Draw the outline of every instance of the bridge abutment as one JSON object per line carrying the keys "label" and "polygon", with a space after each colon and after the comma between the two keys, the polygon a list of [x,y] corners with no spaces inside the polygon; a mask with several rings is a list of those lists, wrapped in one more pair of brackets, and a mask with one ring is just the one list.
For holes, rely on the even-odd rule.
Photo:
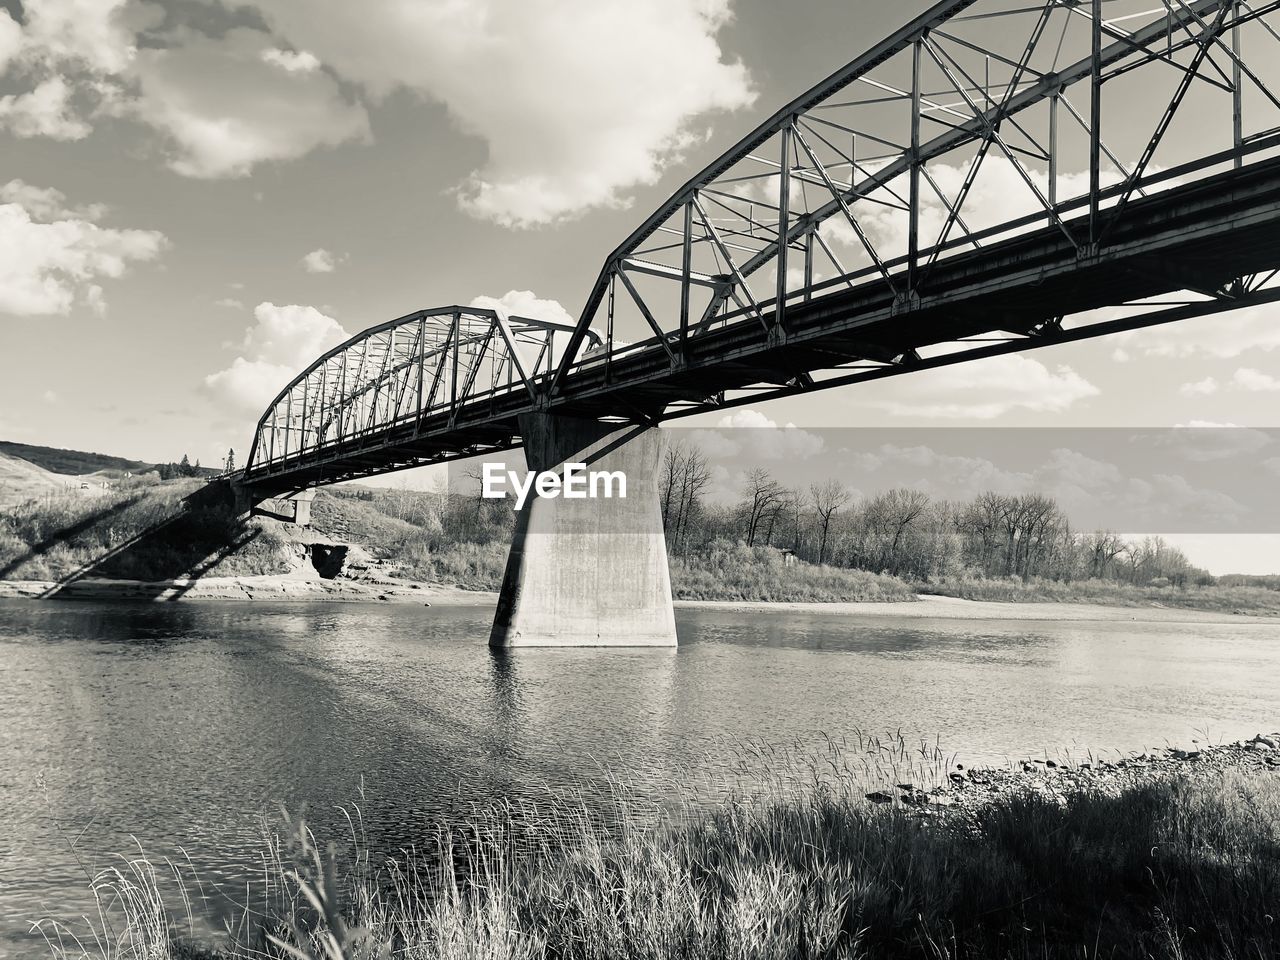
{"label": "bridge abutment", "polygon": [[572,498],[536,496],[533,491],[519,512],[489,644],[499,648],[531,646],[675,646],[676,640],[668,564],[658,492],[660,445],[656,428],[614,425],[548,413],[530,413],[519,418],[528,470],[562,472],[566,463],[584,463],[588,472],[621,472],[625,477],[625,496]]}
{"label": "bridge abutment", "polygon": [[250,487],[233,481],[232,485],[237,511],[247,517],[255,514],[268,516],[301,526],[309,526],[311,521],[311,506],[315,496],[315,488],[309,488],[289,494],[285,494],[274,497],[263,497],[255,494]]}

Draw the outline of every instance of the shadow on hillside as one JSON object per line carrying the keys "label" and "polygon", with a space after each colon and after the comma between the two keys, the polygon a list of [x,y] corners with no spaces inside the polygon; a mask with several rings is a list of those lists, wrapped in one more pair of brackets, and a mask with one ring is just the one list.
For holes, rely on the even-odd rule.
{"label": "shadow on hillside", "polygon": [[123,513],[141,500],[141,495],[136,495],[119,502],[103,510],[88,514],[73,523],[59,528],[45,535],[36,543],[30,546],[26,553],[17,556],[0,566],[0,580],[6,579],[23,565],[34,559],[41,558],[57,546],[85,533],[99,524]]}
{"label": "shadow on hillside", "polygon": [[[172,512],[61,577],[41,594],[41,598],[175,600],[185,595],[195,584],[228,557],[248,546],[262,534],[261,528],[247,528],[237,516],[229,488],[219,484],[207,484],[188,494]],[[0,567],[0,580],[11,574],[23,564],[117,519],[146,496],[140,493],[47,534],[25,554]],[[108,593],[88,580],[131,580],[126,592],[115,586]]]}

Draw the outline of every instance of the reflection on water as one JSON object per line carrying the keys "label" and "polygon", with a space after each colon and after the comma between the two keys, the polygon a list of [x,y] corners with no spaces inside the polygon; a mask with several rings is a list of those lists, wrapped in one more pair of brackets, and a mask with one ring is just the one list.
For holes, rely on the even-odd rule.
{"label": "reflection on water", "polygon": [[969,764],[1055,749],[1130,749],[1208,734],[1217,740],[1275,728],[1280,698],[1272,681],[1280,671],[1280,626],[1256,623],[1012,622],[867,618],[833,613],[678,611],[680,650],[526,650],[497,655],[487,649],[490,609],[369,605],[216,603],[112,605],[0,601],[0,955],[43,954],[25,921],[83,911],[85,876],[141,843],[150,856],[188,854],[207,885],[236,885],[256,858],[261,814],[306,805],[323,829],[345,827],[334,807],[360,795],[373,845],[392,851],[422,838],[430,818],[453,805],[516,794],[533,782],[567,787],[606,773],[624,775],[659,797],[674,777],[727,775],[735,757],[728,744],[748,739],[817,745],[823,732],[838,738],[856,729],[940,740]]}

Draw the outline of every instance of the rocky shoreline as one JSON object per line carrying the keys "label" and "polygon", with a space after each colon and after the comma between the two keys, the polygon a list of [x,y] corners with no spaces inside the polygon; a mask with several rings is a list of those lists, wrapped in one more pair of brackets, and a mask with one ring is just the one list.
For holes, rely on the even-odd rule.
{"label": "rocky shoreline", "polygon": [[1215,777],[1228,770],[1243,770],[1280,777],[1280,732],[1255,735],[1252,739],[1207,746],[1193,751],[1172,747],[1156,752],[1136,752],[1118,759],[1075,762],[1050,759],[1026,759],[1002,768],[967,768],[961,763],[947,774],[947,783],[927,789],[911,783],[898,783],[893,791],[882,789],[866,794],[866,799],[877,804],[897,804],[923,817],[951,816],[969,820],[979,810],[993,801],[1029,793],[1056,804],[1065,804],[1072,794],[1093,793],[1115,796],[1139,784],[1180,776]]}

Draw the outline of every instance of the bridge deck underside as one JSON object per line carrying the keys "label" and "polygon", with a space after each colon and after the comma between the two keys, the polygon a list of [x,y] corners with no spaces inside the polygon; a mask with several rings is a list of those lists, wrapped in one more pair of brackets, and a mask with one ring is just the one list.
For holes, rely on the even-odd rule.
{"label": "bridge deck underside", "polygon": [[[591,418],[661,418],[667,405],[684,401],[705,402],[719,393],[760,384],[785,384],[802,374],[863,360],[884,362],[922,348],[999,331],[1025,333],[1050,320],[1183,290],[1215,290],[1238,277],[1280,268],[1280,158],[1217,175],[1133,201],[1099,253],[1081,256],[1060,227],[1053,225],[936,262],[919,301],[906,310],[896,306],[886,283],[873,281],[785,307],[783,338],[765,333],[773,318],[750,316],[687,340],[681,367],[674,366],[661,344],[572,370],[549,408],[565,414]],[[455,412],[396,424],[377,434],[330,445],[246,477],[255,488],[280,490],[361,477],[425,463],[447,461],[520,445],[517,416],[535,408],[528,392],[520,390],[474,402]],[[1079,220],[1066,223],[1074,237],[1088,232]],[[1055,342],[1051,331],[1037,342]],[[895,372],[911,372],[907,362]]]}

